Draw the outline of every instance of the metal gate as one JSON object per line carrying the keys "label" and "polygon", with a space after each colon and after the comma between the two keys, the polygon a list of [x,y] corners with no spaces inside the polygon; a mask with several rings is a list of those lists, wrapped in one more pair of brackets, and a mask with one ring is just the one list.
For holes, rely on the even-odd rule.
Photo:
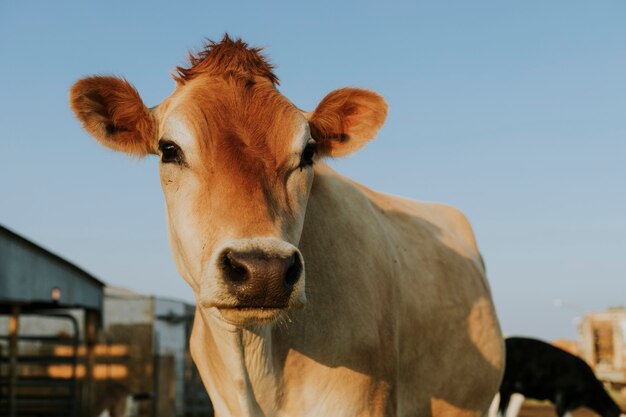
{"label": "metal gate", "polygon": [[[80,392],[78,384],[79,371],[85,372],[84,364],[79,366],[78,348],[79,344],[79,327],[75,318],[68,314],[45,310],[20,312],[19,307],[14,306],[9,314],[2,312],[0,316],[9,316],[8,334],[0,334],[0,417],[51,417],[55,416],[76,417],[80,408]],[[20,334],[19,323],[22,316],[36,316],[70,323],[71,334]]]}

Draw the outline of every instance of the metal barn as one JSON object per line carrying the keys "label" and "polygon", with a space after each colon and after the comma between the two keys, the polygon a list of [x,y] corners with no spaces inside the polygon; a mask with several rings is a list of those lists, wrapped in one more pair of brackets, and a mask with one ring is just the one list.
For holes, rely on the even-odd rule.
{"label": "metal barn", "polygon": [[[103,301],[103,283],[84,270],[0,225],[0,416],[70,416],[87,415],[93,394],[89,385],[84,383],[84,375],[92,375],[95,365],[93,353],[101,320]],[[89,353],[82,358],[76,355],[80,348]],[[59,355],[59,350],[68,348],[69,354]]]}

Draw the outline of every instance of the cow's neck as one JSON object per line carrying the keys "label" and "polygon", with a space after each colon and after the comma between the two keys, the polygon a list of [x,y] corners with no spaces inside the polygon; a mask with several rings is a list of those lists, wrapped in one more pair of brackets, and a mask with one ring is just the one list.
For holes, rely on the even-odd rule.
{"label": "cow's neck", "polygon": [[[203,326],[194,326],[194,332],[192,336],[192,344],[201,345],[203,350],[212,347],[214,351],[198,353],[207,355],[214,366],[220,366],[224,369],[208,371],[206,375],[201,375],[206,384],[208,380],[210,394],[219,393],[213,397],[227,400],[222,404],[215,404],[219,415],[252,417],[269,415],[262,411],[262,406],[271,415],[273,410],[267,410],[268,405],[274,406],[280,403],[279,395],[281,391],[279,387],[281,370],[276,368],[270,325],[260,326],[253,330],[236,328],[215,317],[209,312],[203,312],[202,317]],[[226,378],[216,380],[214,373],[226,375]],[[209,368],[197,366],[201,373]],[[233,404],[238,404],[238,409],[231,409]]]}

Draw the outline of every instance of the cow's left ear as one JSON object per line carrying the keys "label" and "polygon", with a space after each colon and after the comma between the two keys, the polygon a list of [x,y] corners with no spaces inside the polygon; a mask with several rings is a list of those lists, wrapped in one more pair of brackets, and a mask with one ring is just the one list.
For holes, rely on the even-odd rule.
{"label": "cow's left ear", "polygon": [[329,93],[309,116],[309,121],[312,137],[316,140],[319,155],[337,157],[347,155],[364,146],[369,140],[373,139],[385,120],[387,112],[387,105],[381,96],[368,90],[352,88],[342,88]]}

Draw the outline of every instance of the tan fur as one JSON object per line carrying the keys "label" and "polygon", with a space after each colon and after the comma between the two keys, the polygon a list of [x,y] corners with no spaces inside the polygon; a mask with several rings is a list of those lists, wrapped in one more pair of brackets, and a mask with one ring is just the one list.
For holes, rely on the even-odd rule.
{"label": "tan fur", "polygon": [[70,106],[87,131],[103,144],[115,150],[139,156],[156,152],[155,123],[149,111],[145,106],[138,93],[126,80],[120,78],[104,76],[96,76],[83,79],[74,84],[70,93]]}
{"label": "tan fur", "polygon": [[[503,366],[503,343],[481,259],[469,222],[458,210],[444,205],[419,203],[374,192],[334,172],[316,156],[314,167],[301,165],[301,155],[311,136],[318,142],[320,156],[349,155],[373,138],[385,119],[387,107],[382,97],[362,89],[343,89],[330,93],[307,118],[275,89],[276,78],[259,52],[229,38],[220,43],[212,43],[192,60],[189,69],[179,69],[178,89],[152,112],[157,136],[176,142],[184,152],[185,164],[161,163],[161,180],[166,200],[170,243],[179,272],[192,287],[199,305],[189,347],[219,417],[408,416],[481,416],[498,388]],[[268,311],[231,313],[238,301],[221,281],[218,253],[236,246],[282,256],[295,249],[304,261],[304,274],[294,289],[294,303],[275,317]],[[135,139],[122,145],[102,133],[101,125],[128,111],[117,107],[131,103],[137,111],[137,102],[122,84],[112,84],[126,99],[121,104],[104,96],[72,106],[88,131],[109,146],[135,154],[140,141],[147,150],[157,142],[144,130],[135,128]],[[76,87],[78,98],[99,86]],[[135,119],[146,120],[141,105]]]}
{"label": "tan fur", "polygon": [[[211,139],[199,141],[199,156],[204,164],[205,173],[201,177],[201,181],[214,187],[217,182],[225,183],[218,188],[234,191],[234,200],[245,194],[248,203],[236,215],[240,223],[249,217],[243,212],[246,208],[253,212],[251,216],[258,217],[259,212],[266,212],[268,223],[290,214],[290,208],[285,195],[276,192],[271,196],[263,190],[278,190],[292,163],[286,141],[292,138],[298,126],[294,121],[304,120],[298,110],[272,87],[269,82],[262,80],[250,86],[246,86],[235,80],[212,79],[207,82],[192,83],[187,88],[187,97],[178,112],[185,115],[187,121],[192,128],[194,137]],[[230,207],[236,203],[226,191],[216,203]],[[245,233],[262,234],[264,230],[251,230],[258,226],[248,225]],[[197,210],[207,210],[209,202],[200,201]],[[249,100],[242,99],[240,92],[249,96]]]}

